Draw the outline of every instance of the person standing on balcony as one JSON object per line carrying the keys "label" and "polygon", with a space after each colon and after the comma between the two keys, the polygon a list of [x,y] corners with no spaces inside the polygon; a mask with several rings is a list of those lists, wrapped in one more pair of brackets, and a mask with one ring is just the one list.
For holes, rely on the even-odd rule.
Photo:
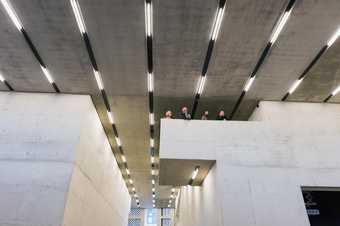
{"label": "person standing on balcony", "polygon": [[225,115],[225,113],[222,109],[221,112],[220,110],[216,119],[217,120],[228,120],[228,119]]}
{"label": "person standing on balcony", "polygon": [[208,111],[204,111],[204,112],[201,117],[201,120],[208,120],[209,118],[208,119],[209,115],[209,112]]}
{"label": "person standing on balcony", "polygon": [[178,118],[182,119],[189,120],[191,119],[191,115],[188,113],[188,109],[185,105],[184,108],[183,106],[181,110],[180,117]]}

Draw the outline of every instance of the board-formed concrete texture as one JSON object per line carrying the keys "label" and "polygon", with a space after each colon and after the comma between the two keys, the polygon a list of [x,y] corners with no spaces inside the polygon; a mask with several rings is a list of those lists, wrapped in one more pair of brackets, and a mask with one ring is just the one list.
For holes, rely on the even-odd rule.
{"label": "board-formed concrete texture", "polygon": [[130,204],[130,197],[95,109],[89,96],[81,95],[67,95],[20,93],[2,93],[0,95],[0,226],[54,226],[127,225],[128,215]]}
{"label": "board-formed concrete texture", "polygon": [[[216,158],[216,170],[211,170],[206,179],[217,177],[214,184],[204,182],[202,188],[192,188],[192,194],[187,194],[188,188],[181,188],[181,196],[179,203],[180,209],[193,209],[177,218],[177,225],[188,225],[192,224],[203,226],[191,218],[195,214],[205,212],[205,205],[210,205],[205,197],[212,196],[215,192],[219,201],[217,209],[221,209],[222,224],[216,222],[209,225],[242,226],[270,226],[274,225],[283,226],[289,225],[308,226],[309,224],[300,187],[340,187],[339,177],[340,171],[340,105],[334,104],[301,103],[262,102],[251,117],[252,121],[244,122],[231,121],[227,122],[207,121],[193,121],[182,123],[170,120],[166,122],[175,124],[168,130],[162,124],[162,135],[172,137],[172,144],[171,149],[164,149],[169,153],[163,154],[169,157],[190,159],[190,154],[194,160],[205,150],[212,154],[203,158]],[[208,218],[213,219],[219,217],[217,212],[210,212]],[[160,150],[162,156],[163,149]]]}

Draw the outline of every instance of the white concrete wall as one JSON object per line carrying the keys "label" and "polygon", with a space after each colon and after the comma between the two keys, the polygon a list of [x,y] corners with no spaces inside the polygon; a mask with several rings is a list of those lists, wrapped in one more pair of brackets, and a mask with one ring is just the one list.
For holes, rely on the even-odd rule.
{"label": "white concrete wall", "polygon": [[[285,226],[289,225],[300,226],[309,226],[300,186],[315,186],[340,187],[339,177],[340,173],[340,105],[330,104],[278,103],[268,102],[260,104],[252,119],[261,121],[237,122],[230,122],[217,125],[218,122],[210,121],[193,121],[182,123],[174,122],[172,126],[162,125],[162,134],[161,141],[169,133],[173,143],[170,149],[160,149],[161,157],[174,158],[185,156],[185,159],[197,159],[197,155],[203,152],[202,148],[210,147],[209,152],[215,153],[216,159],[216,187],[211,190],[216,190],[216,195],[220,203],[215,212],[211,212],[203,218],[210,219],[218,218],[218,209],[222,212],[222,225],[231,226],[253,226],[257,225],[266,226]],[[202,197],[205,184],[197,191],[193,190],[191,196],[187,195],[182,197],[180,210],[186,210],[188,214],[181,214],[176,225],[197,225],[194,211],[204,215],[206,205],[211,205],[205,199],[195,197]],[[169,153],[161,153],[165,150]],[[194,191],[200,193],[194,195]]]}
{"label": "white concrete wall", "polygon": [[175,226],[188,226],[192,225],[199,226],[223,226],[221,215],[222,217],[222,210],[220,205],[218,193],[216,183],[216,165],[210,171],[202,185],[203,186],[185,186],[181,187],[180,195],[178,203],[177,215],[175,221]]}
{"label": "white concrete wall", "polygon": [[[104,132],[89,96],[75,95],[18,93],[8,93],[2,92],[0,96],[0,226],[49,226],[72,225],[89,225],[87,221],[92,220],[92,225],[127,225],[127,221],[130,202],[129,196],[105,137]],[[81,196],[81,207],[72,204],[80,204],[74,194]],[[75,221],[79,219],[84,220],[79,224],[71,224],[71,219]],[[77,215],[78,207],[82,212]],[[93,219],[97,220],[95,224]]]}

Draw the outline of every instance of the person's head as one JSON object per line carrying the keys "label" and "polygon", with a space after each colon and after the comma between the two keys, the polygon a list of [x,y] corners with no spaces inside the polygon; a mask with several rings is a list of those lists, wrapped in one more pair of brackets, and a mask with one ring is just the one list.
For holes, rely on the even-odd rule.
{"label": "person's head", "polygon": [[182,113],[188,113],[188,109],[185,105],[183,108],[182,106]]}
{"label": "person's head", "polygon": [[165,117],[168,118],[172,118],[172,113],[169,109],[167,112],[166,110]]}
{"label": "person's head", "polygon": [[210,115],[209,114],[209,112],[208,111],[204,111],[203,115],[204,114],[206,116]]}
{"label": "person's head", "polygon": [[225,115],[224,111],[222,110],[218,112],[220,113],[218,114],[220,117],[224,117]]}

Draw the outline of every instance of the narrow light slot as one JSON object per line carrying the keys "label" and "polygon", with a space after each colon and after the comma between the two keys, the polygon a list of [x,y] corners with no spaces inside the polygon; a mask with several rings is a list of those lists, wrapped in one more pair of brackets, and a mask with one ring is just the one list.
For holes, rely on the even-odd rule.
{"label": "narrow light slot", "polygon": [[277,39],[283,28],[287,22],[292,11],[292,9],[290,10],[289,11],[284,13],[283,17],[281,18],[279,23],[276,27],[270,40],[270,43],[274,44]]}
{"label": "narrow light slot", "polygon": [[132,189],[132,190],[134,193],[136,189],[135,188],[134,186]]}
{"label": "narrow light slot", "polygon": [[155,185],[155,181],[156,180],[152,179],[152,185]]}
{"label": "narrow light slot", "polygon": [[79,29],[82,34],[86,33],[86,28],[83,17],[81,11],[80,6],[77,0],[71,0],[71,4],[74,14],[75,15],[77,24]]}
{"label": "narrow light slot", "polygon": [[3,82],[5,81],[5,79],[1,73],[0,75],[0,81]]}
{"label": "narrow light slot", "polygon": [[155,192],[155,188],[152,188],[152,192]]}
{"label": "narrow light slot", "polygon": [[154,117],[154,113],[150,113],[149,116],[150,125],[154,125],[155,123]]}
{"label": "narrow light slot", "polygon": [[154,209],[156,207],[154,203],[153,206]]}
{"label": "narrow light slot", "polygon": [[154,199],[156,197],[154,193],[152,196]]}
{"label": "narrow light slot", "polygon": [[42,66],[40,66],[45,76],[49,82],[50,83],[51,83],[52,85],[53,81],[52,77],[47,68],[46,68]]}
{"label": "narrow light slot", "polygon": [[340,85],[332,92],[332,96],[333,96],[337,95],[340,91]]}
{"label": "narrow light slot", "polygon": [[206,76],[201,76],[199,83],[198,89],[197,92],[200,96],[201,95],[204,89],[205,84],[206,80]]}
{"label": "narrow light slot", "polygon": [[213,27],[212,32],[211,38],[214,42],[217,38],[220,30],[220,28],[222,21],[224,13],[224,9],[225,7],[221,8],[219,8],[217,14]]}
{"label": "narrow light slot", "polygon": [[130,174],[130,170],[128,169],[126,169],[126,172],[129,176]]}
{"label": "narrow light slot", "polygon": [[155,157],[152,156],[151,159],[151,163],[155,163]]}
{"label": "narrow light slot", "polygon": [[149,37],[153,36],[152,35],[153,29],[152,25],[153,27],[152,14],[152,7],[151,3],[147,2],[149,3],[145,3],[145,19],[146,35]]}
{"label": "narrow light slot", "polygon": [[153,175],[153,177],[156,173],[156,171],[152,169],[151,171],[151,175]]}
{"label": "narrow light slot", "polygon": [[172,195],[170,195],[170,198],[173,199],[175,197]]}
{"label": "narrow light slot", "polygon": [[113,125],[114,123],[114,121],[112,113],[113,112],[107,111],[107,115],[110,123]]}
{"label": "narrow light slot", "polygon": [[125,156],[123,155],[121,155],[121,158],[124,163],[128,162],[127,161]]}
{"label": "narrow light slot", "polygon": [[255,75],[254,77],[252,77],[248,80],[246,85],[244,89],[245,93],[246,92],[249,90],[255,79]]}
{"label": "narrow light slot", "polygon": [[303,78],[302,78],[298,80],[294,82],[294,83],[291,88],[290,88],[288,92],[290,93],[288,94],[292,94],[297,88],[300,84],[302,82]]}
{"label": "narrow light slot", "polygon": [[152,138],[150,138],[150,145],[153,149],[154,145],[154,139]]}
{"label": "narrow light slot", "polygon": [[120,147],[122,146],[120,139],[117,137],[115,137],[117,145]]}
{"label": "narrow light slot", "polygon": [[171,198],[169,201],[170,205],[172,202]]}
{"label": "narrow light slot", "polygon": [[15,26],[20,32],[21,30],[22,28],[23,30],[23,26],[15,11],[10,3],[6,0],[1,0],[2,3],[5,9]]}
{"label": "narrow light slot", "polygon": [[196,167],[194,172],[193,173],[192,178],[191,176],[192,181],[193,179],[194,181],[197,176],[199,171],[199,167]]}
{"label": "narrow light slot", "polygon": [[131,179],[129,179],[129,183],[132,184],[133,184],[133,180]]}
{"label": "narrow light slot", "polygon": [[154,86],[153,73],[148,73],[148,90],[149,92],[153,92],[154,90]]}
{"label": "narrow light slot", "polygon": [[100,72],[93,69],[93,70],[97,84],[98,88],[101,90],[105,89],[104,88]]}
{"label": "narrow light slot", "polygon": [[338,29],[332,36],[332,37],[328,40],[327,45],[329,48],[332,44],[333,46],[333,44],[337,39],[340,35],[340,28],[338,28]]}
{"label": "narrow light slot", "polygon": [[152,202],[155,203],[155,200],[153,198]]}
{"label": "narrow light slot", "polygon": [[172,206],[169,204],[168,207],[169,208]]}

